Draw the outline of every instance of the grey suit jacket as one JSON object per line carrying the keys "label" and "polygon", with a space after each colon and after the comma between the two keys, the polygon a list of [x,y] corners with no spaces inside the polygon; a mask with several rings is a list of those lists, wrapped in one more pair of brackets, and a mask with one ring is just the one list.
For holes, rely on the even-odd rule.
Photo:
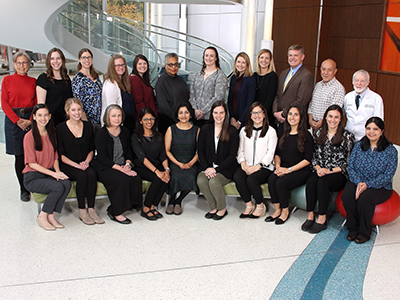
{"label": "grey suit jacket", "polygon": [[314,81],[312,73],[302,65],[299,69],[293,76],[287,85],[285,91],[283,91],[284,82],[290,70],[290,68],[284,70],[281,73],[278,80],[278,87],[275,99],[272,107],[273,113],[283,111],[286,116],[287,110],[290,105],[295,104],[302,106],[307,113],[307,108],[309,103],[311,99],[314,86]]}

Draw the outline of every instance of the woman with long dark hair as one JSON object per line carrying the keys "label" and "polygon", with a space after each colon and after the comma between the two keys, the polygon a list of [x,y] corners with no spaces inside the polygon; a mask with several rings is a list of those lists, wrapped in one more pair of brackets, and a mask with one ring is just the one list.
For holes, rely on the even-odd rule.
{"label": "woman with long dark hair", "polygon": [[60,171],[58,159],[55,129],[51,119],[51,115],[46,105],[41,103],[33,107],[32,116],[32,129],[24,136],[25,167],[23,171],[24,177],[24,184],[29,191],[48,195],[37,218],[37,222],[39,226],[46,230],[53,230],[65,227],[55,219],[55,212],[60,213],[66,198],[70,190],[71,185],[67,175]]}
{"label": "woman with long dark hair", "polygon": [[372,230],[371,223],[373,218],[376,205],[384,202],[391,197],[393,190],[392,181],[396,171],[398,162],[398,154],[396,148],[388,140],[385,135],[385,126],[383,120],[378,117],[370,117],[365,124],[366,134],[354,147],[349,159],[348,165],[349,181],[347,181],[342,197],[343,205],[346,211],[346,225],[349,232],[347,236],[347,240],[351,241],[355,240],[356,243],[361,244],[369,240]]}
{"label": "woman with long dark hair", "polygon": [[190,86],[190,97],[189,101],[195,111],[194,123],[199,127],[205,124],[211,116],[210,114],[212,105],[217,101],[224,100],[226,89],[227,91],[227,79],[225,73],[220,69],[220,65],[218,52],[215,47],[210,46],[205,49],[203,53],[203,64],[201,70],[193,76]]}
{"label": "woman with long dark hair", "polygon": [[93,65],[93,54],[91,50],[87,48],[82,48],[78,54],[79,62],[77,66],[77,73],[72,80],[72,88],[73,96],[81,101],[83,107],[82,116],[82,120],[86,120],[92,123],[93,127],[97,130],[100,129],[101,125],[102,91],[103,85]]}
{"label": "woman with long dark hair", "polygon": [[[322,127],[314,132],[315,149],[313,154],[312,165],[313,171],[308,178],[306,188],[306,193],[308,217],[301,227],[302,230],[311,233],[318,233],[327,228],[327,221],[326,214],[328,209],[330,198],[330,192],[335,191],[339,191],[343,189],[347,180],[347,162],[355,141],[353,134],[344,129],[345,123],[342,107],[335,105],[331,105],[326,111],[323,117]],[[314,219],[314,211],[317,200],[319,204],[319,215],[316,221]]]}
{"label": "woman with long dark hair", "polygon": [[203,126],[199,133],[198,153],[200,164],[200,172],[197,178],[197,183],[200,190],[207,200],[210,210],[205,214],[206,219],[222,220],[228,213],[226,206],[225,194],[223,186],[230,182],[238,166],[236,158],[238,147],[238,132],[234,127],[229,124],[228,109],[224,101],[221,100],[214,102],[211,108],[210,122]]}
{"label": "woman with long dark hair", "polygon": [[141,212],[141,216],[152,221],[164,216],[156,209],[162,197],[167,190],[170,179],[170,170],[168,166],[168,161],[166,153],[163,135],[157,131],[157,122],[155,113],[151,108],[145,107],[141,111],[138,117],[135,134],[132,135],[131,144],[134,152],[136,156],[134,160],[135,169],[142,178],[151,182],[151,184],[146,195],[143,208]]}
{"label": "woman with long dark hair", "polygon": [[66,60],[62,51],[57,48],[52,48],[48,53],[46,57],[46,72],[41,74],[37,79],[36,84],[37,102],[46,104],[51,114],[55,126],[65,121],[65,117],[64,104],[67,99],[73,97],[71,83],[66,66]]}
{"label": "woman with long dark hair", "polygon": [[157,117],[157,109],[155,104],[154,93],[153,89],[150,83],[150,76],[149,63],[147,58],[144,55],[140,54],[135,56],[133,63],[131,75],[130,74],[129,78],[132,88],[132,93],[135,103],[136,115],[139,115],[142,109],[146,107],[151,108]]}
{"label": "woman with long dark hair", "polygon": [[314,145],[312,137],[307,128],[307,116],[303,108],[298,105],[291,105],[288,109],[288,113],[284,125],[284,131],[282,137],[280,137],[274,160],[276,168],[274,172],[268,179],[268,186],[271,197],[271,201],[274,205],[275,211],[272,215],[268,216],[265,220],[267,222],[275,221],[276,226],[283,224],[289,219],[289,202],[291,190],[306,183],[308,177],[311,172],[310,164],[312,159]]}
{"label": "woman with long dark hair", "polygon": [[[234,176],[234,180],[238,191],[246,204],[246,208],[239,218],[258,218],[265,215],[267,208],[263,201],[263,197],[261,185],[267,182],[268,178],[274,169],[273,160],[277,142],[277,138],[276,131],[269,125],[264,106],[258,102],[254,102],[249,108],[246,119],[246,126],[241,129],[239,135],[240,139],[237,160],[241,167],[236,170]],[[254,198],[256,206],[252,203],[252,197]]]}

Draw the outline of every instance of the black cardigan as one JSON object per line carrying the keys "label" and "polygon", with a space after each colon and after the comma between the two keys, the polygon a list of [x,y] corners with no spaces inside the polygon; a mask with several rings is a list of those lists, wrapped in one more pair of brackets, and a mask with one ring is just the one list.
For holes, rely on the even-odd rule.
{"label": "black cardigan", "polygon": [[213,166],[213,162],[218,165],[216,172],[221,174],[231,180],[238,166],[236,158],[238,149],[239,142],[238,131],[232,126],[230,126],[229,141],[227,142],[219,142],[218,144],[217,153],[215,153],[214,128],[214,124],[210,123],[202,127],[199,134],[198,147],[198,152],[200,167],[200,171],[204,171],[208,168]]}
{"label": "black cardigan", "polygon": [[[114,143],[113,139],[110,135],[106,127],[104,125],[97,133],[95,137],[95,145],[97,152],[97,154],[93,162],[93,166],[97,172],[110,168],[114,165],[113,159]],[[130,134],[128,129],[122,126],[121,127],[121,131],[119,135],[123,149],[123,153],[125,160],[132,160],[133,154],[130,143]]]}

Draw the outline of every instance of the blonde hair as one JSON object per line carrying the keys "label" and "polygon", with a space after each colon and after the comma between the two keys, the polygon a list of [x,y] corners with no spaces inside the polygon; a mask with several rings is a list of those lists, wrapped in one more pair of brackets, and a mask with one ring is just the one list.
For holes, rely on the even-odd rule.
{"label": "blonde hair", "polygon": [[246,68],[244,73],[244,77],[249,77],[253,75],[253,72],[251,67],[251,63],[248,55],[244,52],[239,52],[241,53],[238,53],[235,59],[235,62],[233,72],[236,76],[239,76],[239,73],[236,68],[236,62],[240,56],[241,57],[244,58],[246,63]]}
{"label": "blonde hair", "polygon": [[81,108],[83,111],[83,106],[80,100],[76,98],[72,97],[73,98],[69,98],[65,101],[64,110],[67,116],[68,119],[69,117],[68,112],[72,104],[78,104]]}
{"label": "blonde hair", "polygon": [[272,53],[269,49],[262,49],[258,52],[255,66],[255,70],[259,75],[261,72],[261,68],[259,64],[259,59],[261,55],[265,53],[269,53],[270,57],[270,63],[268,67],[267,74],[272,72],[276,72],[274,61]]}

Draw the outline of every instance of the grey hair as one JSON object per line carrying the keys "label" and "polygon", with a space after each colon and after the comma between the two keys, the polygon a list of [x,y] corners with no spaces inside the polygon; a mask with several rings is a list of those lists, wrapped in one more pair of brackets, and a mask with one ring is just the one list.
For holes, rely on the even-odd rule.
{"label": "grey hair", "polygon": [[295,50],[300,51],[303,56],[304,54],[304,49],[301,45],[295,44],[293,45],[291,45],[288,49],[288,53],[291,50]]}
{"label": "grey hair", "polygon": [[24,52],[20,51],[16,52],[12,57],[13,64],[14,63],[15,63],[18,57],[23,56],[26,58],[28,63],[32,62],[31,61],[31,57],[30,59],[29,55]]}
{"label": "grey hair", "polygon": [[121,124],[124,120],[125,116],[123,109],[117,104],[109,104],[106,109],[104,114],[103,119],[104,126],[109,127],[110,127],[110,120],[109,116],[112,109],[116,109],[120,110],[122,115],[122,119]]}
{"label": "grey hair", "polygon": [[175,53],[167,53],[165,56],[165,63],[167,63],[167,62],[170,58],[174,58],[178,60],[179,60],[178,55]]}
{"label": "grey hair", "polygon": [[365,76],[366,77],[368,82],[370,81],[370,75],[366,70],[362,69],[361,69],[357,71],[353,74],[352,80],[354,81],[354,79],[357,74],[361,74]]}

